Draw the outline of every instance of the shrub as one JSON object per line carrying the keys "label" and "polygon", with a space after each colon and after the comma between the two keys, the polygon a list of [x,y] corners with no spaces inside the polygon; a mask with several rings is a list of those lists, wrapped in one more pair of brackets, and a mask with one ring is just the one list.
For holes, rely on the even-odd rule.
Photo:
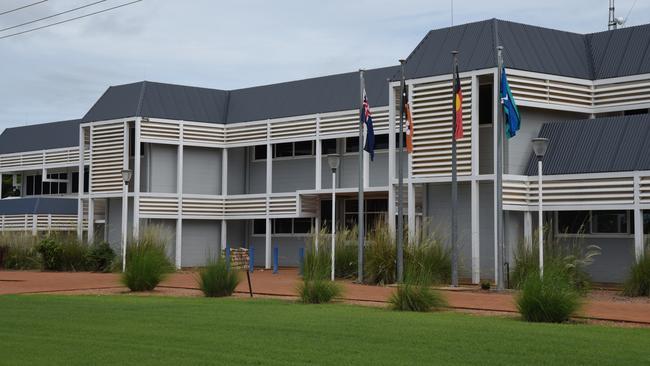
{"label": "shrub", "polygon": [[116,255],[115,253],[108,243],[102,242],[91,245],[87,253],[86,258],[87,269],[94,272],[111,272],[112,268]]}
{"label": "shrub", "polygon": [[[311,236],[311,243],[308,244],[307,250],[305,253],[303,267],[303,280],[326,280],[331,278],[331,252],[329,242],[328,240],[329,236],[323,229],[321,231]],[[316,239],[318,236],[318,246],[316,243]]]}
{"label": "shrub", "polygon": [[338,278],[355,278],[358,268],[358,228],[355,226],[350,229],[346,228],[339,229],[336,234],[335,251],[335,276]]}
{"label": "shrub", "polygon": [[431,286],[437,279],[435,272],[427,267],[423,266],[424,261],[420,260],[416,257],[405,263],[404,282],[398,286],[389,299],[390,306],[393,310],[427,312],[433,310],[437,310],[447,306],[446,300],[439,291],[431,288]]}
{"label": "shrub", "polygon": [[166,253],[166,248],[169,242],[164,239],[169,237],[165,231],[165,227],[155,225],[144,230],[137,241],[129,244],[127,247],[126,258],[126,269],[121,278],[122,283],[132,291],[149,291],[154,289],[169,273],[173,271],[173,267]]}
{"label": "shrub", "polygon": [[491,282],[486,280],[485,280],[481,282],[480,286],[482,290],[490,290],[491,288]]}
{"label": "shrub", "polygon": [[198,283],[200,288],[206,297],[218,297],[231,296],[235,290],[240,280],[239,274],[238,270],[230,269],[222,255],[209,260],[205,267],[200,269],[198,275]]}
{"label": "shrub", "polygon": [[561,266],[555,265],[551,265],[545,268],[543,276],[541,278],[538,272],[532,272],[528,274],[521,285],[521,290],[516,299],[517,307],[524,320],[532,322],[551,322],[558,323],[566,321],[578,310],[581,304],[578,291],[569,279],[566,270]]}
{"label": "shrub", "polygon": [[323,279],[304,279],[302,283],[298,286],[298,291],[300,298],[303,303],[314,304],[326,303],[330,302],[333,298],[341,295],[342,291],[341,287],[335,282]]}
{"label": "shrub", "polygon": [[[567,279],[580,294],[586,294],[590,286],[590,277],[585,269],[592,264],[596,256],[600,255],[600,247],[593,245],[585,245],[583,236],[579,235],[575,238],[571,240],[562,242],[551,236],[547,236],[545,232],[544,251],[544,268],[552,266],[564,272]],[[525,245],[522,240],[517,246],[514,255],[514,268],[511,275],[513,287],[520,289],[525,279],[529,277],[531,273],[539,273],[539,253],[537,241],[535,239],[531,245]],[[538,237],[535,233],[534,238]]]}
{"label": "shrub", "polygon": [[650,296],[650,250],[647,250],[632,266],[624,284],[623,295],[628,296],[636,297],[643,296]]}
{"label": "shrub", "polygon": [[39,254],[36,249],[37,237],[21,232],[6,232],[0,234],[0,247],[4,248],[4,255],[0,264],[0,268],[19,270],[41,269],[41,260]]}
{"label": "shrub", "polygon": [[427,276],[429,284],[449,283],[451,278],[451,254],[450,249],[445,247],[439,239],[435,232],[425,227],[416,237],[409,241],[408,245],[405,249],[405,267],[416,267],[411,270],[417,269],[416,275],[420,277]]}
{"label": "shrub", "polygon": [[43,269],[53,271],[82,271],[86,269],[87,261],[88,246],[77,239],[76,235],[67,233],[60,233],[58,234],[51,234],[42,239],[36,247],[36,249],[41,256]]}
{"label": "shrub", "polygon": [[367,235],[365,249],[365,260],[364,265],[365,281],[371,284],[380,284],[382,285],[394,283],[396,279],[396,245],[394,237],[390,229],[384,220],[378,220],[374,227]]}

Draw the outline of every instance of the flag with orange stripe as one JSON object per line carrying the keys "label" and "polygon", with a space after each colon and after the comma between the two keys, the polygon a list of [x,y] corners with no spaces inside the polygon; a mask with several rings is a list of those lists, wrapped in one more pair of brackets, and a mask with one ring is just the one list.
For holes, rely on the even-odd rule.
{"label": "flag with orange stripe", "polygon": [[407,153],[413,153],[413,138],[414,128],[410,105],[408,98],[408,90],[405,86],[403,98],[404,110],[406,118],[407,123],[406,134],[406,149]]}
{"label": "flag with orange stripe", "polygon": [[463,138],[464,133],[463,129],[462,112],[462,92],[458,69],[457,65],[455,71],[454,84],[454,88],[453,107],[455,111],[455,129],[453,137],[456,140]]}

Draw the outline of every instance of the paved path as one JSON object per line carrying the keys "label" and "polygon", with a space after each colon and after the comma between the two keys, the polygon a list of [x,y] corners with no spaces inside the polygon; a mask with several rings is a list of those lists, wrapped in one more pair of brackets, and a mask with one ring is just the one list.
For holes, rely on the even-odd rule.
{"label": "paved path", "polygon": [[[0,294],[11,294],[100,289],[123,288],[119,282],[119,275],[113,274],[85,273],[14,271],[0,271]],[[650,301],[618,301],[594,299],[588,299],[580,316],[596,319],[650,324]],[[444,290],[450,306],[454,308],[515,313],[516,311],[513,295],[509,293],[479,292],[469,288],[463,288],[455,290]],[[251,275],[254,293],[262,295],[295,297],[299,279],[295,270],[286,269],[275,275],[268,271],[257,270]],[[344,300],[356,302],[385,303],[395,288],[360,285],[345,281]],[[160,285],[166,288],[197,289],[195,273],[175,273]],[[237,288],[237,292],[249,292],[245,278]]]}

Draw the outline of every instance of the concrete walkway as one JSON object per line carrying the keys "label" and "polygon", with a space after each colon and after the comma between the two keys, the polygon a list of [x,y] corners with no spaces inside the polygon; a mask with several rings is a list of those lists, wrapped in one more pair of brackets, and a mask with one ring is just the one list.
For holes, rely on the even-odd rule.
{"label": "concrete walkway", "polygon": [[[126,290],[119,282],[119,275],[115,274],[86,273],[15,271],[0,271],[0,294],[45,293],[107,289]],[[650,299],[626,300],[602,299],[590,295],[579,317],[601,320],[630,322],[650,325]],[[513,293],[480,292],[474,288],[466,287],[458,289],[443,289],[451,308],[510,313],[517,313]],[[287,297],[295,298],[299,279],[297,271],[292,269],[282,269],[279,274],[273,274],[269,271],[257,270],[251,275],[254,293],[260,295]],[[395,288],[353,284],[348,281],[341,281],[344,285],[344,300],[357,303],[385,303]],[[176,289],[197,290],[196,273],[184,272],[171,275],[160,287],[167,289]],[[248,293],[248,287],[244,277],[237,289],[239,293]]]}

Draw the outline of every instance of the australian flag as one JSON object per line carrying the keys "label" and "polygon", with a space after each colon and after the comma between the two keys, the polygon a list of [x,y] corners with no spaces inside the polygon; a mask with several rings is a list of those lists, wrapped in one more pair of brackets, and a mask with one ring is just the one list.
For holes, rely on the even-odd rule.
{"label": "australian flag", "polygon": [[371,161],[374,160],[374,156],[375,140],[373,124],[371,113],[368,101],[367,96],[364,88],[363,99],[363,104],[361,110],[361,120],[365,125],[367,130],[366,141],[364,146],[364,150],[370,154]]}

